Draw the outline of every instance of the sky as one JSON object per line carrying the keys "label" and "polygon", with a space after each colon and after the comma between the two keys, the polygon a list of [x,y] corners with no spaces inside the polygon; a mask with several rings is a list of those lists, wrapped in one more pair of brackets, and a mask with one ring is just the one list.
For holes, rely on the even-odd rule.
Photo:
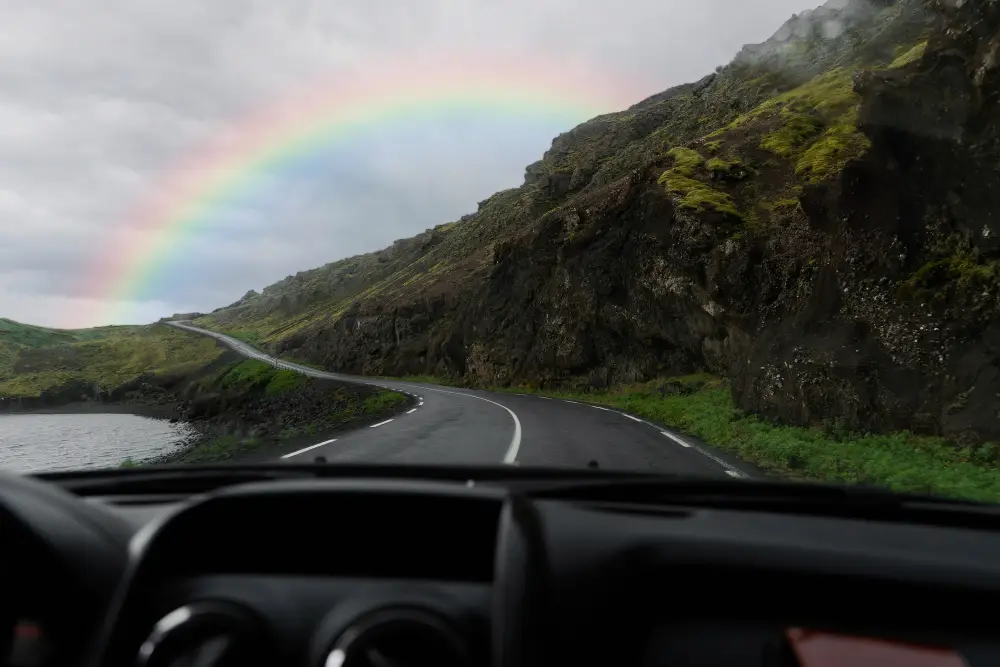
{"label": "sky", "polygon": [[[88,0],[5,0],[0,5],[0,287],[0,316],[40,325],[66,327],[148,322],[173,313],[212,310],[294,273],[389,244],[470,212],[493,192],[521,184],[526,166],[540,158],[555,136],[598,112],[616,111],[676,84],[695,81],[731,59],[744,44],[762,42],[793,14],[811,6],[810,0],[504,0],[210,0],[102,0],[99,8]],[[169,190],[170,179],[199,161],[221,137],[238,136],[255,120],[320,90],[336,100],[338,82],[367,80],[373,85],[420,75],[423,80],[485,62],[503,64],[505,87],[541,77],[567,103],[557,108],[527,99],[514,114],[499,108],[460,114],[448,109],[370,126],[323,145],[246,191],[222,200],[200,218],[189,234],[171,236],[154,252],[113,244],[112,239],[142,239],[147,205]],[[133,270],[118,274],[106,263],[109,247],[132,258]],[[578,82],[572,94],[561,94],[569,79]],[[433,81],[447,91],[449,81]],[[240,169],[239,161],[221,168]]]}

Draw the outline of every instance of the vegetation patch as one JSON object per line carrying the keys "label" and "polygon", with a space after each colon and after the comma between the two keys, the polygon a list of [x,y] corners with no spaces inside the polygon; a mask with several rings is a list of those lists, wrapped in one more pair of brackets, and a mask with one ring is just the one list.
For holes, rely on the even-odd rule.
{"label": "vegetation patch", "polygon": [[246,434],[239,434],[233,433],[213,437],[199,443],[194,447],[184,452],[170,462],[183,463],[206,463],[223,461],[245,456],[258,451],[266,444],[265,440],[250,433]]}
{"label": "vegetation patch", "polygon": [[406,404],[408,399],[404,394],[394,391],[381,391],[368,397],[364,400],[362,414],[376,414],[391,410],[401,405]]}
{"label": "vegetation patch", "polygon": [[927,40],[917,44],[897,57],[887,68],[894,69],[904,67],[920,59],[923,55],[927,46]]}
{"label": "vegetation patch", "polygon": [[[905,432],[877,435],[854,433],[834,423],[812,428],[775,425],[737,409],[726,381],[708,374],[659,380],[608,391],[581,392],[547,391],[518,388],[512,391],[529,391],[617,408],[661,423],[700,438],[711,445],[732,453],[765,470],[784,477],[838,483],[857,483],[886,486],[896,491],[941,495],[988,502],[1000,502],[1000,449],[996,443],[986,443],[973,448],[957,446],[941,438],[920,436]],[[672,446],[665,438],[663,447]]]}
{"label": "vegetation patch", "polygon": [[705,159],[698,152],[688,148],[677,147],[668,151],[668,156],[674,159],[674,165],[660,176],[658,181],[676,201],[679,207],[697,212],[716,211],[739,217],[735,204],[729,195],[712,187],[708,184],[695,179],[694,176],[705,169]]}
{"label": "vegetation patch", "polygon": [[1000,280],[1000,261],[995,260],[987,263],[979,263],[968,249],[961,249],[946,257],[928,261],[918,269],[908,278],[900,283],[897,291],[899,298],[944,303],[948,301],[947,290],[952,289],[959,294],[971,293],[997,284]]}
{"label": "vegetation patch", "polygon": [[868,139],[857,129],[857,106],[861,99],[854,91],[849,71],[837,68],[815,78],[809,82],[766,102],[742,119],[742,123],[766,115],[777,119],[779,126],[763,137],[760,147],[778,156],[795,161],[795,174],[804,182],[813,183],[823,181],[841,171],[848,161],[861,156],[870,146]]}
{"label": "vegetation patch", "polygon": [[220,387],[226,391],[239,393],[261,391],[270,397],[290,392],[303,386],[309,380],[306,376],[298,372],[282,369],[278,369],[267,363],[253,359],[249,359],[235,365],[221,376]]}

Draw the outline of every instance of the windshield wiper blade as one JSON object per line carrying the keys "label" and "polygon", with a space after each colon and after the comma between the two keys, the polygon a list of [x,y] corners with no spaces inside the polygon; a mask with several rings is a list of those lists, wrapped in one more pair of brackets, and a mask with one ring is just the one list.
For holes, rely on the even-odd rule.
{"label": "windshield wiper blade", "polygon": [[111,474],[97,475],[92,473],[75,476],[60,474],[36,475],[42,480],[54,482],[66,490],[81,495],[194,495],[237,484],[282,480],[315,478],[314,474],[290,467],[286,469],[281,468],[265,469],[202,470],[177,468],[154,468],[125,471],[115,471]]}

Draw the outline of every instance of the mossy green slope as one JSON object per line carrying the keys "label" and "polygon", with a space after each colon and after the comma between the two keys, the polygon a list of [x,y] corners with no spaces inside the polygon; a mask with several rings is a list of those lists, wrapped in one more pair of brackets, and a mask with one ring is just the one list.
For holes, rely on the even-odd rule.
{"label": "mossy green slope", "polygon": [[181,374],[203,367],[219,357],[223,350],[212,339],[162,325],[113,327],[74,331],[61,331],[23,325],[5,320],[0,322],[0,350],[6,351],[0,359],[0,397],[34,397],[73,381],[86,382],[101,391],[109,391],[144,374],[156,375]]}

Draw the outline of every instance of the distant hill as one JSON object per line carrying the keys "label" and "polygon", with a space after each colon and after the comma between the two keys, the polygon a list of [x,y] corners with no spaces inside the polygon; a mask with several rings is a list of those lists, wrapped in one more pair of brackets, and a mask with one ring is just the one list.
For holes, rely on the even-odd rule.
{"label": "distant hill", "polygon": [[92,398],[111,391],[143,375],[180,374],[207,365],[223,352],[211,339],[160,325],[140,326],[120,326],[78,330],[58,330],[24,324],[0,317],[0,398],[38,397],[44,393],[55,394],[67,393],[73,399]]}
{"label": "distant hill", "polygon": [[991,53],[979,49],[1000,30],[1000,11],[991,4],[901,0],[839,0],[792,17],[765,43],[745,47],[732,63],[699,81],[656,94],[621,112],[597,117],[557,137],[541,160],[527,167],[523,185],[481,201],[476,213],[397,242],[385,249],[298,273],[196,321],[200,324],[349,373],[447,375],[480,384],[521,383],[597,387],[699,371],[727,377],[739,408],[796,425],[832,420],[863,430],[909,429],[973,440],[1000,436],[995,406],[1000,384],[1000,363],[1000,258],[998,113],[992,101],[1000,90]]}

